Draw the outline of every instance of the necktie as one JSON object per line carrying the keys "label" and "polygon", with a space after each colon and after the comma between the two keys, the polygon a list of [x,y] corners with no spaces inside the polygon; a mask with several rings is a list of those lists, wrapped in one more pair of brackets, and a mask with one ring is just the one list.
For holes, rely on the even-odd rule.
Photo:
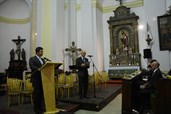
{"label": "necktie", "polygon": [[83,57],[83,61],[85,62],[85,57]]}
{"label": "necktie", "polygon": [[41,58],[39,56],[39,60],[42,65],[43,65],[43,62]]}

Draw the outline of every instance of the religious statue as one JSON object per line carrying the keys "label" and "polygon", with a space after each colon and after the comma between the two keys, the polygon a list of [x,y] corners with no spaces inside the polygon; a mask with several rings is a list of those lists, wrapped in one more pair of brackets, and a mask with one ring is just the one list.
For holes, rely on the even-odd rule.
{"label": "religious statue", "polygon": [[121,39],[120,37],[122,48],[123,51],[127,51],[128,49],[127,45],[128,47],[128,37],[124,31],[121,33]]}
{"label": "religious statue", "polygon": [[81,48],[77,48],[75,45],[75,42],[73,41],[71,46],[69,47],[71,48],[66,48],[65,51],[70,51],[72,54],[72,59],[73,65],[76,65],[77,52],[83,50]]}
{"label": "religious statue", "polygon": [[128,50],[128,54],[133,54],[133,49],[130,47]]}
{"label": "religious statue", "polygon": [[13,61],[15,58],[15,53],[13,48],[10,52],[10,61]]}
{"label": "religious statue", "polygon": [[116,55],[117,55],[121,54],[119,52],[119,50],[120,49],[116,48]]}
{"label": "religious statue", "polygon": [[16,45],[17,48],[15,52],[17,54],[18,58],[18,60],[20,60],[21,52],[21,45],[27,40],[25,39],[21,39],[19,35],[18,38],[19,39],[14,39],[12,40]]}
{"label": "religious statue", "polygon": [[116,48],[115,57],[115,61],[118,66],[119,64],[119,57],[120,53],[118,48]]}
{"label": "religious statue", "polygon": [[128,65],[132,65],[133,63],[134,56],[133,49],[132,47],[129,47],[128,52]]}
{"label": "religious statue", "polygon": [[22,48],[21,56],[23,61],[26,61],[26,54],[24,48]]}

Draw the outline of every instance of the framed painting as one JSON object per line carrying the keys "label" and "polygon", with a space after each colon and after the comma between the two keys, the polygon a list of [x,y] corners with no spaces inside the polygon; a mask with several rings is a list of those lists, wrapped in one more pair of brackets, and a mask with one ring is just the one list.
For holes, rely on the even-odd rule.
{"label": "framed painting", "polygon": [[164,16],[159,16],[157,17],[158,25],[159,40],[160,50],[171,50],[171,15],[162,15]]}

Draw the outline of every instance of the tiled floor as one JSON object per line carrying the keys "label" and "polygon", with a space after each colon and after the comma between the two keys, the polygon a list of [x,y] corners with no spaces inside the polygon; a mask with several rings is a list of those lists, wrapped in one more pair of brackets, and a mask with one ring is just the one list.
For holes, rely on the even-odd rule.
{"label": "tiled floor", "polygon": [[[114,98],[111,102],[98,112],[94,111],[80,110],[77,111],[73,114],[121,114],[121,102],[122,94],[119,94],[116,98],[115,96],[115,100]],[[34,114],[33,105],[32,105],[29,103],[22,105],[19,107],[18,105],[10,106],[10,108],[7,108],[7,96],[0,96],[0,107],[1,111],[3,109],[7,109],[20,112],[22,114]]]}

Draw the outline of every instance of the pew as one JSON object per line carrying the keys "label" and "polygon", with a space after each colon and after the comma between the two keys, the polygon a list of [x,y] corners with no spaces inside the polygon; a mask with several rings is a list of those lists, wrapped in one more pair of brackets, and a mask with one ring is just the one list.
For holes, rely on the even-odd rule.
{"label": "pew", "polygon": [[[171,112],[171,107],[170,109],[171,103],[171,79],[163,78],[158,81],[156,85],[156,94],[152,95],[151,101],[150,101],[152,105],[151,108],[153,114],[170,114]],[[136,92],[137,92],[139,87],[139,83],[141,79],[141,76],[137,75],[135,76],[131,76],[122,79],[122,114],[130,114],[132,113],[132,109],[135,109],[135,103],[136,99],[135,98]]]}

